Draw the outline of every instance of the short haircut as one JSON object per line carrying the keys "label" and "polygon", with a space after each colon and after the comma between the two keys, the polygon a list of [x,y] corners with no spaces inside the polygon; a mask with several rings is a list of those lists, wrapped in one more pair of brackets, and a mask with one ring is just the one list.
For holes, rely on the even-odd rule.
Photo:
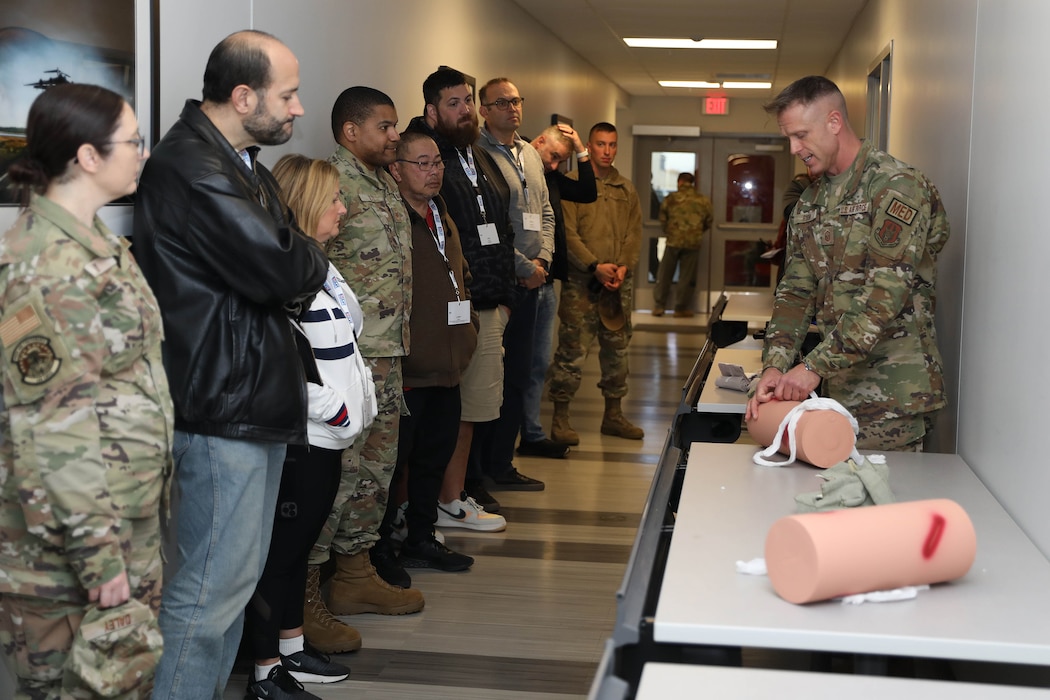
{"label": "short haircut", "polygon": [[496,85],[506,83],[512,83],[507,77],[498,77],[490,80],[478,90],[478,99],[481,104],[485,104],[486,94],[488,89]]}
{"label": "short haircut", "polygon": [[677,181],[684,182],[688,184],[693,184],[695,181],[693,174],[689,172],[683,172],[678,175]]}
{"label": "short haircut", "polygon": [[360,125],[370,117],[377,106],[384,105],[395,107],[392,99],[384,93],[374,88],[362,86],[355,86],[346,89],[338,96],[333,106],[331,116],[331,122],[333,137],[338,141],[344,124],[349,121]]}
{"label": "short haircut", "polygon": [[233,89],[238,85],[244,84],[255,90],[265,90],[272,82],[271,63],[266,47],[269,42],[279,42],[273,35],[257,30],[243,30],[227,36],[211,52],[205,68],[202,94],[204,101],[219,104],[224,104],[230,101]]}
{"label": "short haircut", "polygon": [[442,90],[467,84],[467,79],[464,73],[457,70],[449,68],[441,68],[428,76],[423,84],[423,93],[425,104],[437,105],[440,100]]}
{"label": "short haircut", "polygon": [[617,129],[613,124],[606,122],[598,122],[592,126],[589,132],[588,139],[589,141],[596,132],[606,132],[617,133]]}
{"label": "short haircut", "polygon": [[77,155],[78,148],[86,143],[92,145],[104,159],[111,151],[113,135],[119,125],[125,102],[121,96],[107,88],[88,84],[67,83],[50,88],[36,97],[29,110],[26,129],[26,147],[22,157],[14,161],[7,170],[9,180],[21,189],[23,207],[28,205],[30,192],[42,194],[53,181],[61,181],[69,176],[69,164]]}
{"label": "short haircut", "polygon": [[552,125],[545,128],[540,135],[556,144],[568,147],[571,151],[574,145],[572,139],[566,134],[556,125]]}
{"label": "short haircut", "polygon": [[425,133],[410,131],[402,132],[400,140],[396,146],[396,157],[403,160],[408,154],[412,144],[424,140],[429,141],[433,143],[433,139]]}
{"label": "short haircut", "polygon": [[331,202],[333,191],[339,184],[339,171],[328,161],[313,159],[297,154],[284,155],[274,166],[272,172],[280,187],[285,202],[292,211],[301,230],[311,238],[315,238],[319,221]]}
{"label": "short haircut", "polygon": [[773,100],[762,107],[770,115],[778,116],[795,104],[807,106],[818,100],[830,96],[836,100],[836,109],[842,112],[843,116],[848,118],[844,97],[836,84],[824,76],[809,76],[796,80],[779,93]]}

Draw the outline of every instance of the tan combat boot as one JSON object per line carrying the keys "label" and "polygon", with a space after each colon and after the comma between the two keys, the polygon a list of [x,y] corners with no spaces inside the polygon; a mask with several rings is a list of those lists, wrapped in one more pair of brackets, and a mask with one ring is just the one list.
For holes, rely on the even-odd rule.
{"label": "tan combat boot", "polygon": [[398,615],[418,612],[424,608],[424,599],[422,593],[415,589],[407,589],[389,584],[379,576],[370,561],[369,552],[366,550],[353,555],[336,554],[336,571],[330,585],[329,608],[335,615],[348,615],[364,613],[372,613],[388,615]]}
{"label": "tan combat boot", "polygon": [[644,431],[628,421],[621,411],[621,398],[605,398],[605,410],[600,431],[603,434],[638,440],[644,438]]}
{"label": "tan combat boot", "polygon": [[320,567],[311,565],[308,570],[304,604],[304,635],[313,647],[326,654],[332,654],[356,651],[362,647],[362,637],[357,630],[334,617],[327,607],[320,592]]}
{"label": "tan combat boot", "polygon": [[554,411],[552,423],[551,438],[553,441],[569,445],[579,445],[579,435],[569,424],[569,402],[554,402]]}

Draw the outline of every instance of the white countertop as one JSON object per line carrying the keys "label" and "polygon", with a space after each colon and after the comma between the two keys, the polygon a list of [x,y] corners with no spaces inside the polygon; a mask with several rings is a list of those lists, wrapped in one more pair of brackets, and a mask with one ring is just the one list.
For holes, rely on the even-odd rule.
{"label": "white countertop", "polygon": [[794,495],[819,490],[814,467],[757,468],[751,461],[755,445],[696,443],[692,444],[655,620],[654,639],[659,642],[832,651],[1050,665],[1050,607],[1045,603],[1050,586],[1050,565],[958,455],[887,453],[891,485],[900,501],[940,497],[953,499],[965,508],[975,527],[978,541],[976,560],[968,574],[957,581],[937,585],[910,601],[852,606],[830,601],[799,606],[778,598],[767,578],[737,574],[734,562],[763,556],[765,537],[774,520],[794,512]]}
{"label": "white countertop", "polygon": [[763,328],[772,316],[774,298],[771,292],[756,293],[752,292],[726,292],[727,302],[720,319],[727,321],[747,321],[750,327]]}
{"label": "white countertop", "polygon": [[766,698],[780,700],[904,700],[930,700],[936,698],[950,698],[954,700],[1034,700],[1050,698],[1050,691],[1036,688],[846,674],[828,673],[819,674],[807,672],[664,663],[645,663],[635,700],[666,700],[670,698]]}
{"label": "white countertop", "polygon": [[703,413],[729,413],[744,414],[748,397],[747,393],[716,387],[715,379],[721,374],[718,363],[740,364],[748,375],[756,374],[761,370],[762,356],[762,349],[740,349],[733,346],[716,350],[708,377],[697,400],[696,411]]}

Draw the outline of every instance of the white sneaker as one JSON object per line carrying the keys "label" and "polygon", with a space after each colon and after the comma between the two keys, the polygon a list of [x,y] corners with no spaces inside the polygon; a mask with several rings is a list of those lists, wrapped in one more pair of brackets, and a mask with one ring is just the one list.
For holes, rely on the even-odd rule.
{"label": "white sneaker", "polygon": [[[408,502],[404,502],[399,507],[392,525],[392,531],[390,537],[391,540],[398,543],[403,543],[407,536],[407,530],[406,513],[408,506]],[[434,538],[440,543],[444,544],[445,540],[444,535],[438,530],[434,530]]]}
{"label": "white sneaker", "polygon": [[486,512],[473,498],[463,494],[465,499],[455,499],[449,503],[437,502],[437,519],[435,525],[439,527],[455,527],[487,532],[496,532],[503,531],[507,524],[503,516]]}

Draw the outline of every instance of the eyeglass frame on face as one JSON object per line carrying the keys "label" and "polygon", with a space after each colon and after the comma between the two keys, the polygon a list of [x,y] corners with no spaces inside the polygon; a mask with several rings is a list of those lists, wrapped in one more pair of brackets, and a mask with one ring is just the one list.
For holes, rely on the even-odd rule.
{"label": "eyeglass frame on face", "polygon": [[495,108],[501,111],[506,111],[512,106],[516,108],[520,106],[525,102],[525,98],[518,96],[519,97],[508,98],[499,98],[490,103],[481,105],[488,108],[496,107]]}
{"label": "eyeglass frame on face", "polygon": [[403,159],[397,159],[396,162],[403,163],[410,163],[416,165],[419,170],[424,173],[428,173],[434,169],[442,170],[446,167],[444,161],[440,159],[433,161],[418,161]]}
{"label": "eyeglass frame on face", "polygon": [[108,144],[116,144],[125,143],[135,145],[138,149],[140,157],[144,156],[146,147],[146,139],[141,136],[134,139],[120,140],[114,140],[106,142]]}

